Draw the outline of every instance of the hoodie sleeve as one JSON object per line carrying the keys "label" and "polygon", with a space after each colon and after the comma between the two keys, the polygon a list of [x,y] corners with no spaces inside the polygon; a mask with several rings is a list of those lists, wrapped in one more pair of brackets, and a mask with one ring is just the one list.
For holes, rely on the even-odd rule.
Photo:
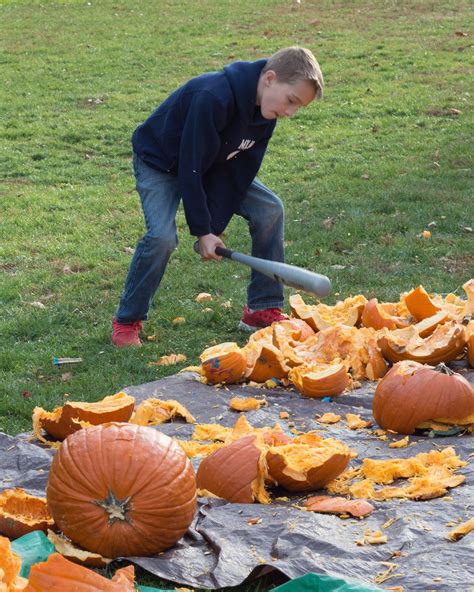
{"label": "hoodie sleeve", "polygon": [[229,118],[229,106],[215,97],[211,92],[203,91],[189,96],[190,103],[187,107],[187,113],[182,133],[180,145],[178,174],[180,190],[182,195],[186,220],[192,235],[201,236],[211,233],[211,214],[209,210],[207,195],[203,185],[203,176],[212,164],[220,149],[220,138],[219,133],[225,126]]}

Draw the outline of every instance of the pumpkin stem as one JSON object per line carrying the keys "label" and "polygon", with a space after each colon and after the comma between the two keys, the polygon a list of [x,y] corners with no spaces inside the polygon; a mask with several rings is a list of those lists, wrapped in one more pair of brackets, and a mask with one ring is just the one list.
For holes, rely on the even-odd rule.
{"label": "pumpkin stem", "polygon": [[116,498],[112,490],[110,490],[107,498],[103,500],[94,502],[99,506],[105,509],[108,515],[109,525],[116,521],[129,521],[127,516],[129,509],[129,502],[132,496],[130,496],[123,500],[120,500]]}
{"label": "pumpkin stem", "polygon": [[455,374],[455,372],[448,367],[445,363],[441,362],[435,368],[435,370],[443,374],[450,376]]}

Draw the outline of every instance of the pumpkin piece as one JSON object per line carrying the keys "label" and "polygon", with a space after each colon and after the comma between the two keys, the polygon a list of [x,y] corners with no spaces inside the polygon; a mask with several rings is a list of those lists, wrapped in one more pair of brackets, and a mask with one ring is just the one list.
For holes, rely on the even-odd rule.
{"label": "pumpkin piece", "polygon": [[426,364],[437,364],[441,362],[448,362],[454,360],[463,352],[467,339],[464,327],[454,321],[449,321],[442,325],[437,325],[433,333],[426,338],[420,337],[414,325],[391,332],[387,332],[378,339],[378,343],[385,358],[392,362],[396,362],[404,360],[411,360]]}
{"label": "pumpkin piece", "polygon": [[293,315],[307,322],[314,331],[318,331],[339,325],[353,326],[358,323],[367,299],[361,295],[346,298],[344,301],[338,301],[334,306],[330,306],[320,303],[317,305],[306,305],[300,294],[290,296],[289,301],[290,307]]}
{"label": "pumpkin piece", "polygon": [[130,419],[130,423],[145,426],[152,426],[171,421],[176,417],[184,418],[187,423],[196,423],[195,419],[187,409],[176,400],[169,400],[165,401],[154,398],[149,398],[141,402]]}
{"label": "pumpkin piece", "polygon": [[326,396],[334,396],[338,395],[351,386],[351,378],[345,366],[342,362],[333,364],[302,365],[294,368],[289,372],[289,378],[303,396],[313,398],[322,398]]}
{"label": "pumpkin piece", "polygon": [[253,397],[244,398],[238,397],[232,397],[229,402],[229,408],[236,411],[243,411],[256,410],[260,409],[263,404],[266,404],[266,401],[257,399]]}
{"label": "pumpkin piece", "polygon": [[265,481],[267,477],[267,470],[265,460],[265,447],[259,435],[251,434],[226,445],[202,460],[197,473],[197,481],[198,491],[204,490],[228,501],[236,503],[253,503],[257,501],[265,504],[270,503],[270,497],[265,488]]}
{"label": "pumpkin piece", "polygon": [[53,527],[54,521],[49,512],[47,507],[46,498],[38,497],[29,494],[20,488],[6,490],[0,493],[0,534],[4,535],[12,539],[15,539],[35,530],[41,530],[46,533],[48,529]]}
{"label": "pumpkin piece", "polygon": [[63,557],[58,553],[52,553],[46,562],[37,563],[31,567],[29,579],[25,592],[63,592],[67,591],[82,592],[134,592],[134,569],[133,565],[118,570],[110,580],[87,568],[76,564]]}
{"label": "pumpkin piece", "polygon": [[224,442],[228,436],[232,432],[232,428],[225,427],[218,424],[197,424],[193,433],[192,438],[194,440],[205,440],[220,441]]}
{"label": "pumpkin piece", "polygon": [[467,298],[467,302],[465,306],[464,315],[474,315],[474,277],[463,284],[463,290],[465,291]]}
{"label": "pumpkin piece", "polygon": [[316,420],[320,423],[332,424],[337,423],[341,420],[341,416],[333,413],[331,412],[324,413],[324,414]]}
{"label": "pumpkin piece", "polygon": [[470,320],[466,326],[465,329],[467,341],[467,359],[469,366],[474,367],[474,320]]}
{"label": "pumpkin piece", "polygon": [[245,375],[246,378],[257,383],[263,383],[267,380],[274,378],[285,378],[288,374],[289,368],[286,364],[282,353],[271,343],[263,343],[256,341],[250,341],[244,348],[247,361],[246,363],[247,369]]}
{"label": "pumpkin piece", "polygon": [[448,538],[455,541],[459,540],[467,534],[474,531],[474,517],[459,525],[449,532]]}
{"label": "pumpkin piece", "polygon": [[[296,354],[294,347],[304,342],[309,337],[315,333],[308,324],[299,319],[290,319],[290,320],[272,324],[273,330],[272,343],[283,355],[286,365],[292,367],[301,364],[304,360]],[[304,325],[307,329],[300,329],[298,324]]]}
{"label": "pumpkin piece", "polygon": [[53,460],[50,470],[46,493],[49,509],[59,529],[75,543],[84,549],[113,559],[119,556],[146,556],[158,553],[174,545],[186,532],[194,516],[196,505],[196,484],[192,465],[181,448],[169,437],[152,428],[123,423],[110,423],[75,432],[65,440]]}
{"label": "pumpkin piece", "polygon": [[193,458],[197,456],[207,456],[224,445],[224,442],[215,442],[208,444],[193,441],[174,439],[183,450],[186,454],[188,458]]}
{"label": "pumpkin piece", "polygon": [[278,322],[273,324],[273,331],[277,327],[283,327],[287,331],[291,332],[291,337],[293,341],[303,342],[315,333],[313,329],[303,320],[298,318],[290,318],[287,320]]}
{"label": "pumpkin piece", "polygon": [[361,518],[366,516],[374,511],[375,507],[364,499],[349,500],[342,497],[333,497],[325,495],[308,498],[304,504],[306,510],[321,513],[351,514],[352,516]]}
{"label": "pumpkin piece", "polygon": [[373,328],[377,330],[381,329],[385,327],[390,330],[393,330],[407,326],[409,324],[408,320],[395,315],[394,312],[394,306],[390,303],[379,303],[377,298],[371,298],[365,305],[362,313],[361,320],[363,326]]}
{"label": "pumpkin piece", "polygon": [[237,382],[243,378],[245,372],[247,359],[241,348],[234,342],[226,342],[210,347],[203,351],[200,357],[202,368],[207,381],[212,384],[224,383],[227,384],[232,384]]}
{"label": "pumpkin piece", "polygon": [[432,316],[441,311],[441,307],[437,305],[426,291],[422,285],[417,286],[419,287],[413,289],[408,293],[403,295],[403,299],[407,308],[416,321],[419,321]]}
{"label": "pumpkin piece", "polygon": [[430,317],[428,317],[421,321],[415,324],[414,327],[418,333],[420,337],[424,338],[432,334],[435,329],[439,325],[443,324],[449,320],[449,314],[445,310],[441,310],[441,311]]}
{"label": "pumpkin piece", "polygon": [[93,403],[68,401],[61,407],[57,407],[51,413],[39,407],[35,407],[33,411],[33,429],[35,434],[40,440],[44,440],[40,433],[41,429],[45,430],[50,436],[62,441],[69,435],[79,430],[87,424],[96,425],[112,421],[127,422],[133,413],[135,398],[123,392],[108,396],[100,401]]}
{"label": "pumpkin piece", "polygon": [[6,537],[0,536],[0,592],[16,592],[23,589],[27,581],[19,576],[21,566],[21,559],[11,548],[10,540]]}
{"label": "pumpkin piece", "polygon": [[463,376],[450,370],[443,364],[436,367],[428,366],[408,360],[396,363],[377,386],[373,401],[373,415],[378,424],[384,429],[388,429],[401,434],[413,434],[415,430],[426,422],[433,421],[453,425],[468,425],[474,423],[474,389]]}
{"label": "pumpkin piece", "polygon": [[371,426],[373,422],[367,421],[362,419],[359,414],[355,414],[347,413],[346,416],[346,422],[347,426],[352,430],[363,429]]}
{"label": "pumpkin piece", "polygon": [[48,529],[47,536],[48,538],[54,546],[57,552],[67,559],[80,565],[97,568],[104,568],[113,560],[103,557],[98,554],[83,550],[73,544],[68,538],[61,534],[58,534]]}
{"label": "pumpkin piece", "polygon": [[350,450],[343,442],[329,438],[325,440],[317,436],[314,443],[306,439],[301,439],[285,445],[270,447],[266,455],[266,460],[270,477],[281,486],[289,491],[296,492],[309,491],[322,488],[344,471],[350,459]]}

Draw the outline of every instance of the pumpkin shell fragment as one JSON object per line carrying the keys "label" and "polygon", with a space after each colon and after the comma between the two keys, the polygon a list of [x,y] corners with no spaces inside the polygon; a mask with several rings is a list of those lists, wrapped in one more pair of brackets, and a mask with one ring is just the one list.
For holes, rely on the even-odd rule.
{"label": "pumpkin shell fragment", "polygon": [[247,360],[241,348],[234,342],[226,342],[210,347],[203,351],[200,357],[202,369],[205,376],[209,383],[216,384],[221,383],[230,384],[238,382],[244,376]]}
{"label": "pumpkin shell fragment", "polygon": [[33,496],[29,494],[20,488],[4,490],[0,495],[0,534],[4,535],[12,539],[15,539],[36,530],[40,530],[46,533],[48,529],[53,527],[54,521],[48,510],[45,498]]}

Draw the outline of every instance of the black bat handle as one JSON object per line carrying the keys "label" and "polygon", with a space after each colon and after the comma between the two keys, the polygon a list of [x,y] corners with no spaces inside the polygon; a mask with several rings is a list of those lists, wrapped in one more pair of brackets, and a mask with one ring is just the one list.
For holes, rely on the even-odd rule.
{"label": "black bat handle", "polygon": [[216,247],[215,249],[215,253],[219,256],[230,259],[232,259],[232,257],[233,251],[229,249],[220,247]]}

